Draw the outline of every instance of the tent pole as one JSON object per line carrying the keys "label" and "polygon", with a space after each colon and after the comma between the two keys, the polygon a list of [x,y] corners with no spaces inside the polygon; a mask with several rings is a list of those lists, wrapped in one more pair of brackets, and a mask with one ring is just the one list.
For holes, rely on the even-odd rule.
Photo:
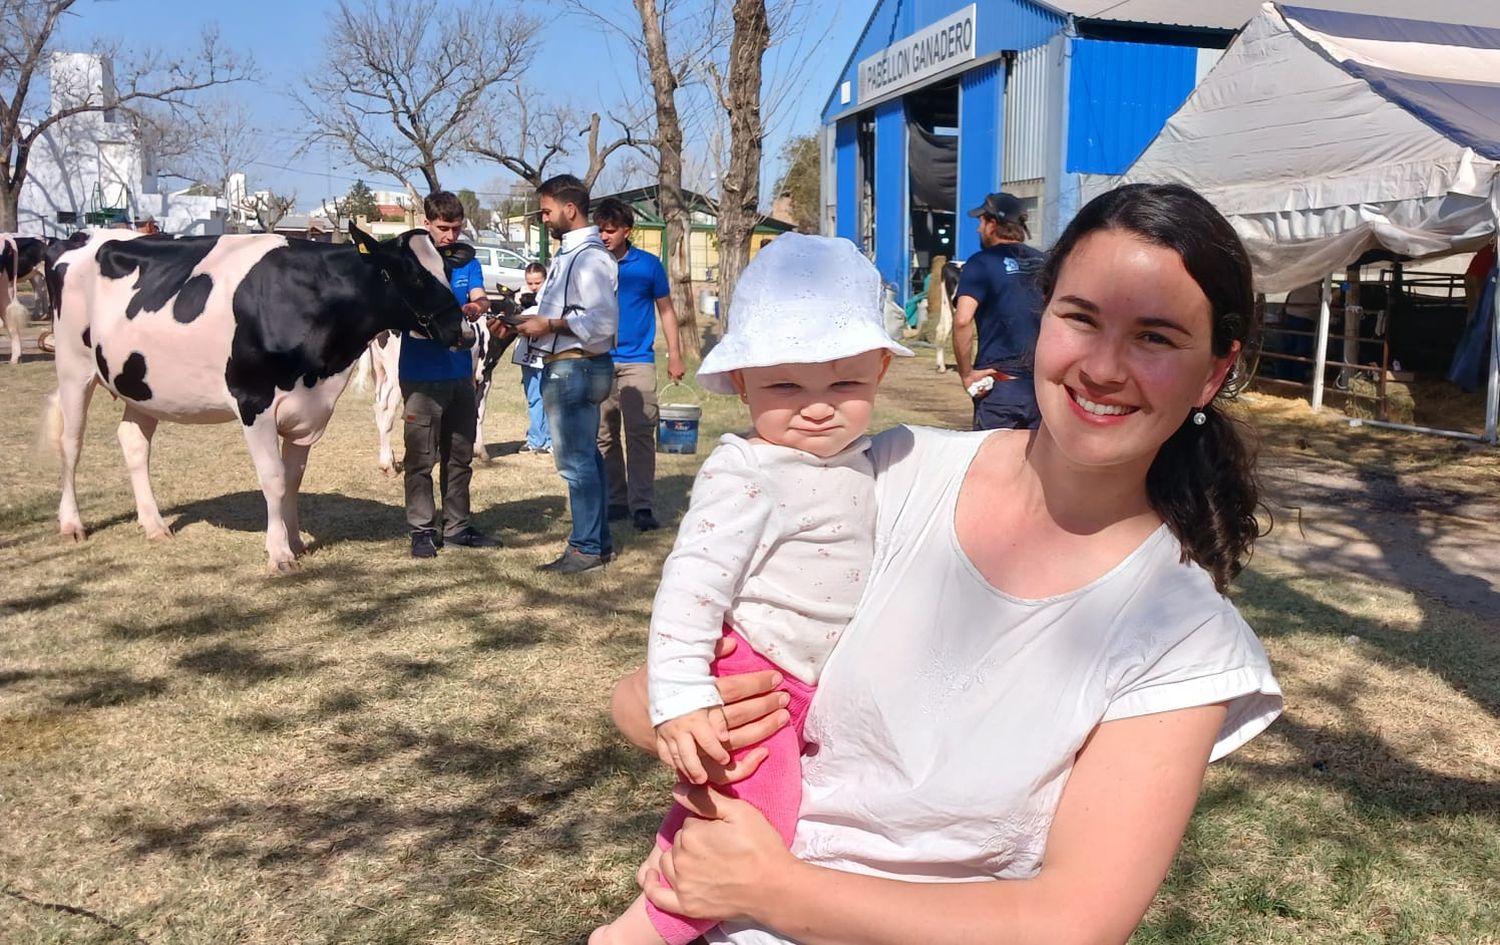
{"label": "tent pole", "polygon": [[[1500,419],[1500,283],[1492,294],[1493,310],[1491,314],[1491,343],[1486,404],[1485,441],[1493,445],[1497,443],[1497,419]],[[1500,258],[1500,220],[1497,220],[1497,233],[1496,238],[1497,258]]]}
{"label": "tent pole", "polygon": [[1332,273],[1325,275],[1321,285],[1319,317],[1316,336],[1314,357],[1315,361],[1312,382],[1311,408],[1314,412],[1321,411],[1324,391],[1324,378],[1326,370],[1326,354],[1329,332],[1331,312]]}

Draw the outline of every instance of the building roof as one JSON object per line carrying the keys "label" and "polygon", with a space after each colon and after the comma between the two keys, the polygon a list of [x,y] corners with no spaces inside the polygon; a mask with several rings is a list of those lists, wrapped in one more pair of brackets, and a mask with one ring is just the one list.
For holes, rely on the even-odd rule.
{"label": "building roof", "polygon": [[[1107,22],[1238,30],[1261,11],[1262,0],[1038,0],[1039,4],[1065,16]],[[1411,0],[1309,0],[1308,5],[1319,9],[1376,16],[1407,17],[1418,11],[1425,20],[1469,25],[1500,27],[1500,3],[1487,3],[1482,0],[1425,0],[1415,11]]]}
{"label": "building roof", "polygon": [[[612,197],[630,205],[638,219],[638,224],[661,225],[663,220],[657,200],[658,185],[653,184],[644,187],[591,198],[591,205],[596,206],[604,199]],[[717,212],[712,201],[700,193],[683,187],[682,194],[689,212],[717,218]],[[758,232],[786,232],[796,227],[773,217],[763,216],[754,229]]]}

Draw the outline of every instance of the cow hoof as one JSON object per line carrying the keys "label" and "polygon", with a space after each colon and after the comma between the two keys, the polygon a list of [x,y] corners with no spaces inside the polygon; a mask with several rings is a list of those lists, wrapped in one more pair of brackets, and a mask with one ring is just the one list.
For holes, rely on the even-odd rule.
{"label": "cow hoof", "polygon": [[296,541],[289,544],[295,558],[301,558],[307,554],[307,549],[305,544],[300,541]]}
{"label": "cow hoof", "polygon": [[60,538],[65,543],[81,543],[85,541],[87,536],[85,530],[80,526],[63,526],[60,532]]}
{"label": "cow hoof", "polygon": [[274,561],[268,563],[268,571],[271,576],[287,576],[297,573],[301,567],[299,563],[294,560]]}
{"label": "cow hoof", "polygon": [[150,528],[146,529],[146,536],[148,541],[155,543],[169,541],[175,537],[169,528],[163,526],[159,528]]}

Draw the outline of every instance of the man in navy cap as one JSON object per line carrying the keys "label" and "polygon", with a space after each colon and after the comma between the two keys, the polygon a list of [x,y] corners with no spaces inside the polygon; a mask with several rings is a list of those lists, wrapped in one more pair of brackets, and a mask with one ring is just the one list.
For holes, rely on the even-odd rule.
{"label": "man in navy cap", "polygon": [[[954,354],[960,380],[975,402],[974,429],[1034,428],[1040,423],[1032,379],[1032,354],[1039,330],[1042,297],[1037,280],[1045,255],[1023,242],[1029,235],[1023,204],[1015,196],[1002,192],[989,194],[982,205],[968,214],[977,219],[982,248],[964,264],[957,289],[953,320]],[[973,353],[976,330],[978,337],[977,355]]]}

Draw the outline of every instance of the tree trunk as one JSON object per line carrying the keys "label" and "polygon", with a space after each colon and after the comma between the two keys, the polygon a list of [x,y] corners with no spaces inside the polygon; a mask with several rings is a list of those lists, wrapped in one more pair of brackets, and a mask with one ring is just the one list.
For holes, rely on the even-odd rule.
{"label": "tree trunk", "polygon": [[9,233],[15,233],[18,229],[18,206],[21,187],[12,188],[0,182],[0,232]]}
{"label": "tree trunk", "polygon": [[718,277],[721,312],[727,323],[731,309],[734,286],[748,261],[753,230],[759,221],[759,193],[763,130],[760,109],[763,56],[770,44],[770,33],[765,0],[735,0],[732,12],[734,28],[730,48],[727,81],[727,103],[730,115],[730,139],[728,163],[721,184],[718,241],[720,267]]}
{"label": "tree trunk", "polygon": [[664,221],[663,248],[673,302],[677,312],[679,337],[684,355],[695,359],[701,355],[701,341],[697,328],[696,308],[693,301],[688,253],[689,219],[682,193],[682,132],[675,100],[676,84],[655,0],[634,0],[640,18],[654,96],[659,156],[658,177],[658,207]]}

